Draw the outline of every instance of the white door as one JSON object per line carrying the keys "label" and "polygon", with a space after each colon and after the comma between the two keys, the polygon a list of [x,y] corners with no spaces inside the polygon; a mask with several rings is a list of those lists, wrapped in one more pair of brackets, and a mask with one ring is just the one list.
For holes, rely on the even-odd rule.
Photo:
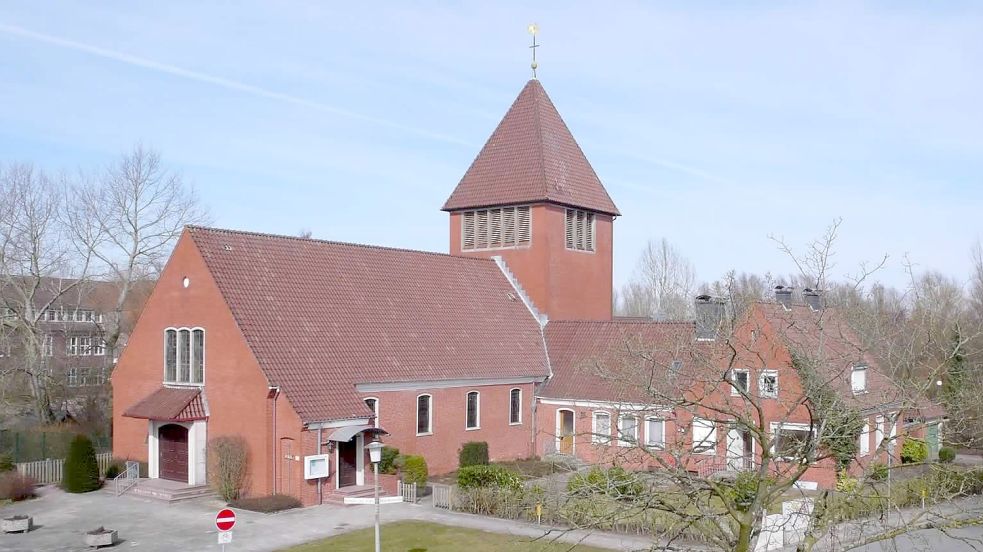
{"label": "white door", "polygon": [[745,443],[744,432],[740,431],[736,428],[730,428],[727,437],[727,457],[728,469],[738,471],[744,470],[745,466],[744,460],[745,448]]}

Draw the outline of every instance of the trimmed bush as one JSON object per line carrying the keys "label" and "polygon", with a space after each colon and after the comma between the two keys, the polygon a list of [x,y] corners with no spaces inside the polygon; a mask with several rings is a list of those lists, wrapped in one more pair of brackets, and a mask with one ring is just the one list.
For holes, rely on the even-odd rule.
{"label": "trimmed bush", "polygon": [[397,471],[397,467],[395,464],[396,459],[399,455],[399,449],[391,446],[383,446],[381,453],[381,457],[379,465],[379,471],[383,474],[395,474]]}
{"label": "trimmed bush", "polygon": [[928,456],[928,448],[926,443],[922,440],[914,438],[906,438],[902,444],[901,459],[903,464],[921,463],[925,462]]}
{"label": "trimmed bush", "polygon": [[15,501],[25,500],[34,496],[35,482],[32,478],[20,474],[15,471],[5,471],[0,476],[0,501],[5,499]]}
{"label": "trimmed bush", "polygon": [[0,473],[8,472],[16,470],[16,466],[12,460],[12,457],[8,454],[4,453],[0,455]]}
{"label": "trimmed bush", "polygon": [[423,456],[411,455],[400,455],[397,459],[396,463],[400,468],[400,476],[403,483],[409,484],[416,483],[419,488],[425,486],[428,479],[428,469],[426,461]]}
{"label": "trimmed bush", "polygon": [[468,442],[463,444],[459,452],[459,467],[463,468],[471,466],[488,465],[489,461],[488,446],[487,442]]}
{"label": "trimmed bush", "polygon": [[98,490],[101,486],[100,475],[95,450],[90,439],[84,435],[77,435],[70,444],[68,454],[65,460],[62,487],[66,492],[75,493],[83,493]]}
{"label": "trimmed bush", "polygon": [[624,499],[633,498],[641,494],[644,490],[642,483],[637,479],[636,475],[616,466],[608,469],[593,467],[586,473],[579,473],[575,475],[568,481],[567,490],[572,495],[583,497],[594,495],[604,495],[618,499]]}
{"label": "trimmed bush", "polygon": [[522,487],[522,476],[516,471],[497,465],[473,465],[460,468],[457,474],[457,483],[459,487],[466,489],[485,487],[495,487],[501,489],[518,489]]}
{"label": "trimmed bush", "polygon": [[954,449],[949,447],[942,447],[938,452],[938,458],[941,463],[950,463],[954,461],[956,454]]}
{"label": "trimmed bush", "polygon": [[237,500],[245,483],[248,463],[247,447],[244,439],[240,436],[224,436],[210,440],[207,447],[208,455],[208,474],[211,486],[227,503]]}
{"label": "trimmed bush", "polygon": [[104,479],[108,481],[113,479],[118,476],[125,471],[126,468],[124,460],[114,458],[107,468],[104,475]]}
{"label": "trimmed bush", "polygon": [[243,509],[257,512],[266,513],[281,511],[289,509],[301,507],[301,502],[293,496],[276,494],[265,496],[246,498],[242,498],[232,501],[229,505],[235,508]]}

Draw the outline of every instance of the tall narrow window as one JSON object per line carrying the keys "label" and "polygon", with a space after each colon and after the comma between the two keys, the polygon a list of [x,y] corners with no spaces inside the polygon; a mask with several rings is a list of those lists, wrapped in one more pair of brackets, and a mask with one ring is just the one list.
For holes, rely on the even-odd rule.
{"label": "tall narrow window", "polygon": [[177,381],[184,382],[189,381],[190,365],[190,351],[191,347],[190,330],[183,329],[178,331],[178,370]]}
{"label": "tall narrow window", "polygon": [[54,351],[53,335],[44,335],[42,345],[42,356],[47,357],[53,357]]}
{"label": "tall narrow window", "polygon": [[633,415],[620,415],[618,423],[619,435],[619,446],[634,446],[637,442],[637,435],[638,427],[637,418]]}
{"label": "tall narrow window", "polygon": [[609,444],[610,442],[611,427],[610,414],[602,411],[593,412],[593,427],[592,442],[599,444]]}
{"label": "tall narrow window", "polygon": [[731,395],[736,396],[750,392],[749,383],[749,371],[744,369],[735,369],[731,371]]}
{"label": "tall narrow window", "polygon": [[480,420],[480,399],[478,391],[472,391],[467,394],[466,417],[466,429],[475,429],[479,428]]}
{"label": "tall narrow window", "polygon": [[191,383],[203,383],[204,359],[204,331],[201,329],[196,329],[192,331],[192,352],[191,375]]}
{"label": "tall narrow window", "polygon": [[700,454],[712,455],[716,454],[716,426],[712,420],[698,418],[694,418],[692,423],[693,441],[693,451]]}
{"label": "tall narrow window", "polygon": [[432,397],[429,395],[420,395],[417,399],[417,435],[424,435],[432,433],[431,402]]}
{"label": "tall narrow window", "polygon": [[165,381],[175,381],[177,378],[177,330],[170,329],[165,331]]}
{"label": "tall narrow window", "polygon": [[869,421],[865,420],[859,439],[859,455],[864,456],[868,455],[870,451],[870,428]]}
{"label": "tall narrow window", "polygon": [[462,249],[476,249],[475,238],[475,211],[469,211],[462,214]]}
{"label": "tall narrow window", "polygon": [[377,398],[373,397],[363,399],[365,403],[372,412],[373,413],[374,425],[376,428],[380,427],[379,418],[379,402]]}
{"label": "tall narrow window", "polygon": [[858,394],[865,393],[867,390],[866,376],[867,376],[867,366],[855,366],[851,373],[851,386],[853,394]]}
{"label": "tall narrow window", "polygon": [[509,424],[521,424],[521,389],[515,388],[510,390],[510,413]]}

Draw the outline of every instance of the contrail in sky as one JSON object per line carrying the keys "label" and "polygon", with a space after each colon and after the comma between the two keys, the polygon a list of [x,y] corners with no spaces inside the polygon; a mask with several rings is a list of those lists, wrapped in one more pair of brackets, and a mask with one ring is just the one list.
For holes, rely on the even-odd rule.
{"label": "contrail in sky", "polygon": [[405,125],[390,120],[370,116],[300,97],[271,90],[250,84],[155,61],[150,59],[132,55],[30,30],[15,26],[0,23],[0,32],[88,54],[156,72],[174,76],[285,103],[313,109],[321,112],[345,117],[414,134],[438,141],[471,147],[472,144],[461,139],[419,128]]}

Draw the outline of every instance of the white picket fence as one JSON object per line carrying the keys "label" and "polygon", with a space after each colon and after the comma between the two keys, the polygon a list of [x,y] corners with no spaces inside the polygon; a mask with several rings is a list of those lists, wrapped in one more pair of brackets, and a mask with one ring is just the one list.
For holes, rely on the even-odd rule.
{"label": "white picket fence", "polygon": [[[61,482],[64,474],[64,459],[48,459],[32,462],[16,463],[18,473],[31,477],[38,484],[56,484]],[[95,455],[99,466],[100,475],[104,475],[109,466],[112,464],[113,457],[111,452],[106,452]]]}

